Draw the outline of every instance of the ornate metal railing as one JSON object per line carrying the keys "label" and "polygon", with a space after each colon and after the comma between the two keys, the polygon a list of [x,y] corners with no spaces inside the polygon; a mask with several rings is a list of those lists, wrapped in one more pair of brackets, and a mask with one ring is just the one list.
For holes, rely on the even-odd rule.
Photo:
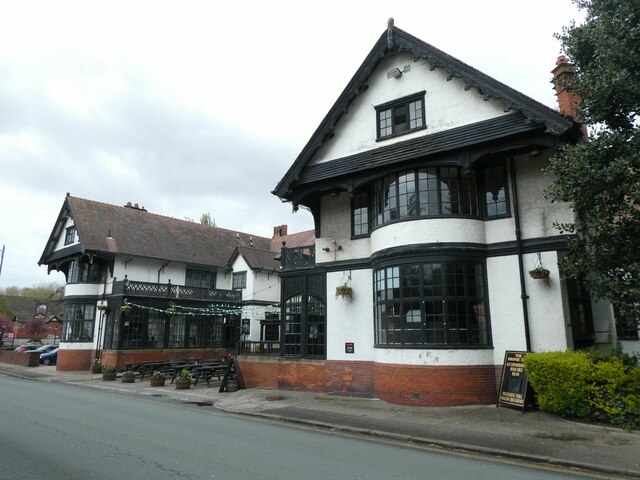
{"label": "ornate metal railing", "polygon": [[280,341],[241,341],[238,342],[238,354],[247,355],[271,355],[273,356],[280,355]]}
{"label": "ornate metal railing", "polygon": [[281,251],[281,262],[282,270],[293,270],[305,268],[311,268],[315,266],[315,245],[301,247],[289,248],[283,247]]}
{"label": "ornate metal railing", "polygon": [[113,289],[113,295],[125,295],[139,297],[147,297],[185,299],[209,301],[239,302],[243,299],[241,290],[227,290],[196,287],[189,287],[171,284],[163,284],[125,280],[114,282]]}

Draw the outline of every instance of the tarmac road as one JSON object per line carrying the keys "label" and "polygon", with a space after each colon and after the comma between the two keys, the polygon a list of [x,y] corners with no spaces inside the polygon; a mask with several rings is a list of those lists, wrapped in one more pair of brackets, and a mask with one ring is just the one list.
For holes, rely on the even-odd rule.
{"label": "tarmac road", "polygon": [[447,408],[425,408],[396,406],[376,399],[349,398],[336,395],[261,389],[252,389],[220,394],[216,385],[199,384],[195,389],[177,392],[171,384],[160,388],[150,388],[147,380],[130,384],[102,381],[100,376],[85,372],[57,372],[54,367],[41,367],[31,368],[0,364],[0,373],[49,382],[60,382],[94,389],[149,397],[166,402],[204,406],[199,408],[217,408],[228,412],[308,425],[315,427],[389,439],[413,445],[468,452],[547,465],[574,468],[595,472],[603,478],[640,478],[640,431],[629,432],[615,428],[582,424],[565,420],[537,411],[527,411],[524,415],[517,410],[487,406]]}

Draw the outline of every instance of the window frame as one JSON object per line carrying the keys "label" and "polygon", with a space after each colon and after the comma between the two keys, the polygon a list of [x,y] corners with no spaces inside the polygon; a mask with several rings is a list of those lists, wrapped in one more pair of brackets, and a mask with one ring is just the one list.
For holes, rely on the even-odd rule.
{"label": "window frame", "polygon": [[[358,190],[351,200],[351,238],[365,238],[379,227],[398,222],[429,218],[464,218],[479,219],[487,221],[512,217],[507,165],[503,159],[476,170],[467,170],[461,166],[440,164],[425,166],[417,166],[388,173],[380,177]],[[486,200],[487,187],[485,169],[500,166],[503,174],[505,213],[489,215]],[[455,187],[462,200],[455,202],[457,212],[453,213],[446,211],[447,205],[450,210],[453,204],[443,200],[445,193],[451,191],[443,189],[443,180],[451,179],[451,169],[456,169]],[[356,198],[367,198],[368,233],[356,234],[355,226],[356,218],[356,208],[362,209]],[[412,204],[408,199],[411,194],[415,199]],[[410,184],[405,180],[409,175],[411,179]],[[443,177],[443,171],[448,173]]]}
{"label": "window frame", "polygon": [[241,290],[246,288],[247,280],[247,271],[242,271],[238,272],[232,272],[232,290]]}
{"label": "window frame", "polygon": [[[381,141],[400,136],[427,128],[426,123],[425,98],[426,90],[419,92],[378,105],[374,107],[376,112],[376,141]],[[411,128],[410,123],[412,121],[410,117],[410,104],[420,102],[421,120],[421,125]],[[380,117],[390,110],[391,112],[389,119],[390,123],[391,133],[386,135],[382,135],[381,121],[385,119]],[[395,119],[398,113],[404,113],[406,117],[406,122],[407,128],[402,130],[397,130],[400,124],[395,123]]]}
{"label": "window frame", "polygon": [[[371,204],[369,192],[362,192],[354,195],[351,200],[351,234],[352,238],[360,238],[369,236],[371,232]],[[355,213],[357,209],[364,212]],[[360,227],[361,231],[357,232],[357,227]]]}
{"label": "window frame", "polygon": [[616,304],[613,305],[614,312],[615,324],[617,340],[626,341],[636,341],[640,339],[639,335],[638,326],[635,319],[627,317],[621,314],[620,306]]}
{"label": "window frame", "polygon": [[[390,264],[375,269],[373,273],[375,348],[424,349],[478,349],[493,348],[489,310],[485,260],[465,258],[449,258],[441,260],[429,258],[424,260],[403,264]],[[436,266],[440,266],[434,281],[427,282],[429,272],[434,273]],[[463,270],[462,278],[459,271],[461,266]]]}
{"label": "window frame", "polygon": [[[500,160],[498,161],[490,162],[482,167],[482,169],[478,184],[479,190],[480,201],[482,209],[482,219],[489,220],[507,218],[511,216],[511,207],[507,165],[505,160]],[[505,212],[503,213],[489,214],[488,204],[486,200],[486,196],[488,192],[487,185],[487,170],[492,169],[498,167],[502,168],[505,200]]]}
{"label": "window frame", "polygon": [[77,230],[75,225],[66,228],[64,244],[65,246],[70,245],[76,242],[76,234]]}
{"label": "window frame", "polygon": [[217,279],[217,270],[209,270],[190,268],[185,268],[185,287],[201,288],[216,289]]}
{"label": "window frame", "polygon": [[[81,302],[65,303],[64,308],[65,313],[62,328],[61,341],[67,343],[93,343],[96,315],[97,310],[94,300],[90,302]],[[81,318],[77,318],[76,311],[79,306],[82,310]],[[74,339],[75,334],[78,333],[78,338]],[[89,314],[88,309],[93,309]],[[71,315],[72,311],[75,314]],[[92,318],[87,318],[89,316]]]}

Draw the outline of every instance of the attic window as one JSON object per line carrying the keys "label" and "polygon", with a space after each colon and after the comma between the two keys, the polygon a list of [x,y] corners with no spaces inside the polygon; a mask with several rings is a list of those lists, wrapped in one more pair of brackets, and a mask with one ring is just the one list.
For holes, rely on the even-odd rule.
{"label": "attic window", "polygon": [[389,102],[375,107],[377,120],[377,140],[389,138],[422,129],[426,128],[424,112],[425,112],[424,99],[426,91],[424,91]]}
{"label": "attic window", "polygon": [[71,244],[75,242],[76,231],[76,227],[75,226],[71,226],[71,227],[66,228],[65,238],[65,242],[64,244],[65,246]]}

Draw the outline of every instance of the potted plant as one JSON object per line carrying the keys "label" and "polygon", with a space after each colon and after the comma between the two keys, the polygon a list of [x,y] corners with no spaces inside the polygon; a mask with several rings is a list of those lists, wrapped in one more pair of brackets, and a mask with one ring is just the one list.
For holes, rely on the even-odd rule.
{"label": "potted plant", "polygon": [[132,308],[130,305],[126,304],[121,306],[121,312],[127,314],[131,313],[132,309]]}
{"label": "potted plant", "polygon": [[103,367],[102,369],[103,381],[115,381],[116,379],[116,372],[115,368],[111,367]]}
{"label": "potted plant", "polygon": [[546,281],[548,281],[550,272],[549,271],[549,270],[541,266],[540,266],[528,271],[531,278],[536,279],[542,279]]}
{"label": "potted plant", "polygon": [[95,359],[92,365],[91,369],[92,373],[97,374],[102,373],[102,367],[101,363],[99,359]]}
{"label": "potted plant", "polygon": [[349,286],[345,284],[336,287],[336,298],[339,296],[343,298],[348,297],[348,298],[352,298],[353,294],[353,289]]}
{"label": "potted plant", "polygon": [[100,311],[106,312],[108,308],[106,304],[99,304],[97,308]]}
{"label": "potted plant", "polygon": [[165,374],[159,370],[155,371],[154,371],[150,378],[150,386],[153,387],[158,387],[165,386],[166,378]]}
{"label": "potted plant", "polygon": [[135,383],[135,373],[132,371],[126,371],[122,374],[121,379],[122,383]]}
{"label": "potted plant", "polygon": [[190,389],[191,381],[191,372],[187,369],[182,369],[178,377],[175,382],[176,389]]}

